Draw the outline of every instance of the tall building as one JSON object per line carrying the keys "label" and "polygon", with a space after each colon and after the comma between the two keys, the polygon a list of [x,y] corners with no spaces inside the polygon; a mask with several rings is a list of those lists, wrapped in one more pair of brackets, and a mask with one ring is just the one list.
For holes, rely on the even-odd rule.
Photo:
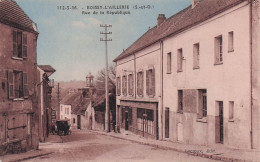
{"label": "tall building", "polygon": [[227,147],[259,149],[259,137],[260,133],[259,126],[260,113],[259,109],[260,89],[260,78],[259,74],[260,64],[260,34],[260,28],[259,21],[260,13],[258,0],[192,0],[191,5],[167,19],[164,14],[159,14],[156,26],[150,29],[145,33],[114,60],[116,62],[117,80],[117,127],[122,131],[130,131],[148,138],[168,140],[187,144],[210,145],[222,144]]}
{"label": "tall building", "polygon": [[38,131],[39,123],[38,121],[39,117],[37,103],[36,87],[37,83],[37,66],[36,53],[38,32],[36,25],[24,12],[14,0],[0,0],[0,36],[1,34],[0,43],[0,91],[0,154],[4,154],[9,152],[14,153],[22,152],[34,148],[38,148]]}

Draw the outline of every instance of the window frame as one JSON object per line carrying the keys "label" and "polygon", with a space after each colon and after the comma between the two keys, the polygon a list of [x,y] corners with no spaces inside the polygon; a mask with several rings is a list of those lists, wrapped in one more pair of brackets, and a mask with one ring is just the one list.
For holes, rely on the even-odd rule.
{"label": "window frame", "polygon": [[177,91],[178,95],[178,100],[177,103],[178,101],[177,113],[183,113],[183,90],[179,90]]}
{"label": "window frame", "polygon": [[147,96],[152,97],[156,96],[155,95],[155,70],[152,66],[152,68],[150,68],[147,70],[146,71],[146,92]]}
{"label": "window frame", "polygon": [[228,31],[228,52],[234,52],[234,31],[230,31],[229,33]]}
{"label": "window frame", "polygon": [[167,72],[165,73],[170,74],[172,73],[172,53],[170,52],[168,53],[167,54]]}
{"label": "window frame", "polygon": [[143,71],[139,71],[137,74],[137,94],[139,97],[143,97],[144,93],[143,90],[144,92],[144,72]]}
{"label": "window frame", "polygon": [[134,76],[132,73],[128,75],[128,93],[131,97],[132,96],[134,95]]}
{"label": "window frame", "polygon": [[223,64],[223,59],[224,61],[223,56],[224,56],[223,53],[223,37],[224,36],[220,35],[216,37],[215,38],[215,44],[214,42],[215,47],[215,51],[214,64],[216,65]]}
{"label": "window frame", "polygon": [[28,35],[24,32],[23,32],[20,30],[12,30],[12,41],[13,45],[12,50],[12,58],[16,60],[22,60],[27,58],[28,56]]}
{"label": "window frame", "polygon": [[200,67],[200,44],[199,43],[195,43],[194,45],[193,43],[193,69],[199,69]]}
{"label": "window frame", "polygon": [[183,49],[181,48],[177,50],[177,72],[183,72]]}

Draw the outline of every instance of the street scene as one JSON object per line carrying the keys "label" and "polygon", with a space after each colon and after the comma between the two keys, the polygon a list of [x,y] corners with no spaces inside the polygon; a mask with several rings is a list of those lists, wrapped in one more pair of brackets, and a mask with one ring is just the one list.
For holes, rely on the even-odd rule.
{"label": "street scene", "polygon": [[164,0],[133,0],[128,2],[121,0],[79,0],[75,1],[63,0],[0,0],[0,162],[27,161],[161,161],[248,161],[253,162],[260,161],[260,18],[260,0],[184,0],[180,1]]}

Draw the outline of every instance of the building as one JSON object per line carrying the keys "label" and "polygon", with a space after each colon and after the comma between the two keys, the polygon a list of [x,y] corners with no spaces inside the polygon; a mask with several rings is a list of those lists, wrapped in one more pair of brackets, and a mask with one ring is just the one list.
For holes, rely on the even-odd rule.
{"label": "building", "polygon": [[39,112],[40,116],[39,121],[39,137],[40,141],[44,141],[46,137],[48,137],[51,127],[51,125],[54,121],[55,123],[56,118],[52,118],[57,115],[55,114],[53,114],[52,102],[52,88],[54,88],[54,80],[49,78],[56,70],[52,67],[49,65],[38,65],[37,70],[37,91]]}
{"label": "building", "polygon": [[36,90],[37,78],[37,61],[36,53],[38,32],[36,25],[24,12],[14,0],[0,0],[0,36],[1,34],[0,43],[0,83],[1,81],[0,91],[0,154],[13,153],[17,153],[33,149],[37,149],[39,140],[38,141],[39,116],[38,111]]}
{"label": "building", "polygon": [[260,58],[259,51],[260,40],[259,33],[260,29],[259,20],[260,13],[259,6],[259,1],[235,0],[192,0],[191,5],[167,19],[164,14],[159,14],[156,26],[150,29],[115,59],[117,75],[117,125],[121,130],[128,130],[147,137],[189,144],[208,145],[222,144],[227,147],[253,149],[259,149],[259,138],[260,132],[259,127],[259,83]]}

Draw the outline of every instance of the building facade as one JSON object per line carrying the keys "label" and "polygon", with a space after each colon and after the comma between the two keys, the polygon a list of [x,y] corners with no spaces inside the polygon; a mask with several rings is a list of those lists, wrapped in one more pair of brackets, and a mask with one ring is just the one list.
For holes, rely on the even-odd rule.
{"label": "building facade", "polygon": [[[128,129],[125,123],[128,119],[129,108],[137,104],[137,114],[132,110],[133,117],[131,119],[132,127],[138,127],[138,115],[138,102],[144,102],[152,108],[151,96],[145,95],[138,97],[138,87],[139,85],[138,78],[140,66],[143,66],[145,73],[143,81],[145,86],[144,94],[150,93],[149,86],[149,68],[144,69],[154,63],[155,75],[155,94],[154,98],[158,100],[158,121],[158,137],[165,140],[190,144],[207,145],[223,144],[224,146],[238,148],[250,148],[259,149],[259,44],[259,20],[260,14],[258,1],[228,0],[218,0],[214,1],[206,0],[192,0],[191,5],[183,10],[167,19],[161,13],[157,20],[157,25],[153,28],[149,29],[146,33],[115,59],[118,80],[117,89],[118,90],[117,103],[118,108],[117,115],[117,124],[124,129]],[[137,95],[129,95],[133,83],[129,76],[128,71],[132,71],[134,78],[134,91]],[[134,129],[129,129],[134,132],[139,132]],[[140,119],[145,119],[145,115]],[[143,129],[148,128],[145,125]]]}
{"label": "building facade", "polygon": [[[52,110],[53,112],[52,103],[52,89],[54,86],[54,80],[49,78],[56,70],[49,65],[38,65],[37,70],[37,91],[39,112],[40,116],[39,121],[39,137],[40,141],[44,141],[47,136],[48,138],[49,132],[50,134],[51,125],[54,121],[53,121],[53,117]],[[56,120],[56,118],[54,119],[55,120]]]}
{"label": "building facade", "polygon": [[0,80],[1,84],[0,93],[0,154],[22,152],[34,148],[38,148],[38,131],[39,123],[38,121],[39,117],[37,103],[36,87],[37,81],[37,66],[36,53],[38,32],[35,24],[22,10],[15,1],[9,0],[2,0],[0,3],[0,36],[1,34],[0,43]]}

